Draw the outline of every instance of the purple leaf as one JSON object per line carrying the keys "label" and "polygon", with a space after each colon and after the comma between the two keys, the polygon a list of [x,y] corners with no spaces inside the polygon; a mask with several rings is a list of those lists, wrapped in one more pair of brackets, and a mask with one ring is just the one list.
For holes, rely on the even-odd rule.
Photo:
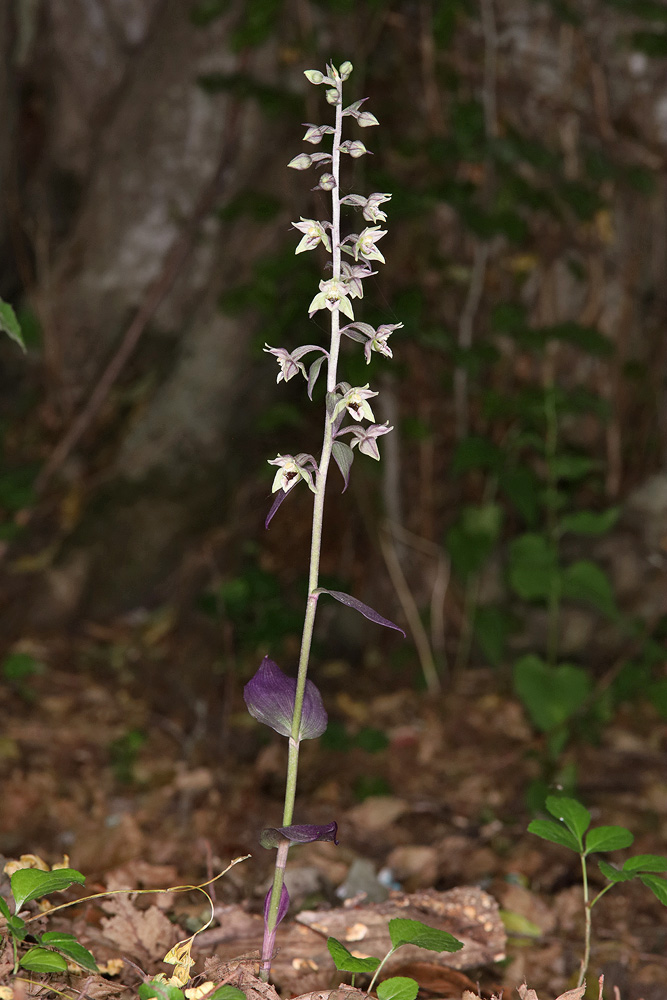
{"label": "purple leaf", "polygon": [[323,594],[328,594],[341,603],[356,610],[368,619],[376,623],[401,632],[405,639],[406,633],[400,627],[380,615],[367,605],[355,598],[343,592],[335,591],[324,588],[319,588],[313,592],[316,595]]}
{"label": "purple leaf", "polygon": [[332,455],[344,479],[344,486],[343,493],[348,488],[350,470],[354,456],[352,449],[345,443],[341,441],[334,441],[332,448]]}
{"label": "purple leaf", "polygon": [[284,490],[280,489],[274,495],[274,500],[269,512],[265,520],[265,529],[267,529],[272,519],[280,506],[290,491],[285,492]]}
{"label": "purple leaf", "polygon": [[[275,925],[276,927],[284,918],[288,909],[290,900],[288,891],[283,883],[281,894]],[[265,927],[267,926],[272,892],[270,888],[265,897],[264,910],[264,917]]]}
{"label": "purple leaf", "polygon": [[[281,735],[289,737],[291,732],[296,692],[296,679],[288,677],[269,657],[265,657],[256,673],[244,687],[244,697],[249,713],[256,719],[272,728]],[[320,737],[327,727],[327,716],[320,693],[312,681],[306,680],[299,733],[299,739],[308,739]]]}
{"label": "purple leaf", "polygon": [[296,825],[278,828],[265,828],[260,835],[260,845],[266,848],[277,847],[283,840],[288,840],[292,843],[307,843],[317,841],[328,841],[338,845],[337,834],[337,822],[333,822],[323,825]]}

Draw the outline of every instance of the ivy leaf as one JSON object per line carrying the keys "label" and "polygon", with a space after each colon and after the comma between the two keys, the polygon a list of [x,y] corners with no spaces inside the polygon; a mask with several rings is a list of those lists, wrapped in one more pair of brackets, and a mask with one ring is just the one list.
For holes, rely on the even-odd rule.
{"label": "ivy leaf", "polygon": [[337,970],[355,973],[371,973],[375,971],[379,964],[380,960],[372,956],[361,958],[354,956],[343,944],[333,937],[327,938],[327,946]]}
{"label": "ivy leaf", "polygon": [[42,897],[54,891],[61,891],[76,883],[83,885],[86,877],[74,869],[67,868],[46,872],[40,870],[27,868],[16,871],[11,877],[10,881],[12,894],[16,903],[16,912],[18,913],[25,903]]}

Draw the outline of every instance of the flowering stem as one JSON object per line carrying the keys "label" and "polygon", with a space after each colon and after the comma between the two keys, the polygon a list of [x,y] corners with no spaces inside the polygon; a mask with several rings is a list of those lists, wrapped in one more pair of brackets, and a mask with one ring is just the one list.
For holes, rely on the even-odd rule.
{"label": "flowering stem", "polygon": [[[332,417],[326,412],[322,448],[316,476],[312,524],[308,591],[300,651],[294,709],[288,755],[286,787],[283,817],[283,827],[292,823],[297,782],[301,719],[318,597],[315,592],[318,587],[326,484],[334,437]],[[335,182],[331,192],[332,202],[332,255],[334,280],[340,280],[341,268],[340,227],[340,147],[342,132],[342,81],[337,80],[338,97],[332,149],[332,172]],[[289,845],[288,840],[278,848],[270,906],[265,931],[260,974],[264,981],[268,980],[278,912]],[[327,361],[327,392],[332,394],[337,384],[337,368],[341,336],[339,309],[336,305],[331,312],[331,330],[329,354]]]}

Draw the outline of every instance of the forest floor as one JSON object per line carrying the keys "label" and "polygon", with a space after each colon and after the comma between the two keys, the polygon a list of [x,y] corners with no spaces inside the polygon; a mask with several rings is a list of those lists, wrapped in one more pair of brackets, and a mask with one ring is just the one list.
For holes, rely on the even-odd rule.
{"label": "forest floor", "polygon": [[[0,681],[0,862],[31,852],[53,865],[68,854],[71,866],[86,874],[86,892],[121,886],[153,888],[202,883],[241,855],[252,855],[209,889],[222,925],[225,913],[260,912],[274,856],[257,845],[260,828],[280,824],[285,742],[248,718],[242,699],[243,671],[217,668],[207,688],[201,677],[210,642],[157,617],[144,622],[85,627],[81,633],[31,647],[30,654],[47,665],[27,678]],[[296,822],[338,822],[340,844],[309,844],[290,852],[292,911],[341,904],[335,888],[348,881],[348,890],[378,887],[363,861],[384,872],[406,893],[475,884],[497,899],[510,928],[505,962],[465,972],[485,997],[504,988],[507,999],[524,980],[545,1000],[575,986],[583,945],[581,871],[577,856],[528,833],[530,789],[547,774],[543,739],[536,737],[505,680],[490,671],[472,669],[449,683],[440,698],[418,692],[395,673],[388,681],[377,654],[361,669],[339,661],[323,664],[317,677],[331,716],[327,736],[302,745]],[[667,726],[650,706],[639,703],[624,708],[595,732],[571,742],[560,758],[558,774],[576,778],[576,794],[592,812],[594,825],[621,824],[635,833],[634,854],[667,852]],[[96,901],[57,913],[52,926],[75,934],[107,968],[107,987],[86,985],[88,997],[135,996],[137,970],[112,961],[128,956],[147,973],[169,970],[160,961],[177,938],[193,933],[208,917],[207,905],[200,893],[138,896],[132,904]],[[667,912],[643,885],[633,882],[615,887],[594,909],[589,995],[597,997],[597,976],[605,974],[605,997],[627,1000],[664,1000],[667,995]],[[461,996],[461,977],[456,992],[448,993],[443,981],[422,996]],[[199,949],[196,973],[217,948]],[[591,862],[591,879],[596,890],[605,883]],[[9,972],[0,948],[0,981]]]}

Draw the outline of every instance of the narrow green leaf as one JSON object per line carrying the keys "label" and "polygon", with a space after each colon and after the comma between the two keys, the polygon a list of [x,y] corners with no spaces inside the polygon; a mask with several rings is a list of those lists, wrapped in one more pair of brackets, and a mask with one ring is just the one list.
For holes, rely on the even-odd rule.
{"label": "narrow green leaf", "polygon": [[17,914],[26,902],[36,899],[55,891],[61,891],[76,883],[84,885],[86,877],[74,869],[66,868],[47,872],[35,869],[20,869],[12,875],[10,881],[12,894],[15,898]]}
{"label": "narrow green leaf", "polygon": [[630,846],[634,840],[633,834],[625,828],[620,826],[601,826],[588,831],[585,842],[586,846],[586,853],[618,850]]}
{"label": "narrow green leaf", "polygon": [[405,944],[411,944],[418,947],[437,952],[455,952],[463,948],[463,943],[447,932],[415,920],[404,918],[394,918],[389,921],[389,932],[394,950]]}
{"label": "narrow green leaf", "polygon": [[551,820],[538,820],[531,821],[528,827],[528,831],[548,841],[570,849],[578,853],[579,851],[579,846],[576,840],[569,831],[561,824],[556,823]]}
{"label": "narrow green leaf", "polygon": [[7,919],[11,918],[11,914],[8,906],[6,902],[2,896],[0,896],[0,913]]}
{"label": "narrow green leaf", "polygon": [[663,905],[667,905],[667,880],[661,878],[657,875],[651,874],[640,874],[639,878],[654,894]]}
{"label": "narrow green leaf", "polygon": [[91,952],[78,942],[74,935],[56,931],[44,933],[41,938],[41,944],[47,944],[63,953],[83,968],[97,973],[98,968]]}
{"label": "narrow green leaf", "polygon": [[21,959],[19,963],[20,967],[33,972],[42,973],[63,972],[67,971],[67,963],[65,958],[61,954],[38,947],[31,947]]}
{"label": "narrow green leaf", "polygon": [[0,331],[5,333],[22,348],[25,353],[26,348],[23,339],[21,329],[12,306],[0,299]]}
{"label": "narrow green leaf", "polygon": [[628,881],[635,877],[635,873],[631,872],[626,872],[615,868],[603,859],[598,861],[598,865],[603,875],[612,883],[618,883]]}
{"label": "narrow green leaf", "polygon": [[353,973],[371,973],[375,971],[380,963],[379,959],[371,956],[366,958],[360,958],[353,956],[343,944],[333,937],[327,938],[327,946],[338,971],[345,971]]}
{"label": "narrow green leaf", "polygon": [[583,836],[590,824],[591,818],[589,811],[580,803],[576,800],[565,796],[548,796],[545,803],[548,811],[556,818],[564,822],[579,844],[579,850],[583,849]]}
{"label": "narrow green leaf", "polygon": [[414,979],[407,977],[392,977],[380,983],[377,988],[377,993],[379,1000],[416,1000],[419,987],[418,983]]}
{"label": "narrow green leaf", "polygon": [[640,872],[649,872],[658,873],[667,872],[667,857],[649,854],[643,854],[632,857],[626,860],[623,866],[623,871]]}

